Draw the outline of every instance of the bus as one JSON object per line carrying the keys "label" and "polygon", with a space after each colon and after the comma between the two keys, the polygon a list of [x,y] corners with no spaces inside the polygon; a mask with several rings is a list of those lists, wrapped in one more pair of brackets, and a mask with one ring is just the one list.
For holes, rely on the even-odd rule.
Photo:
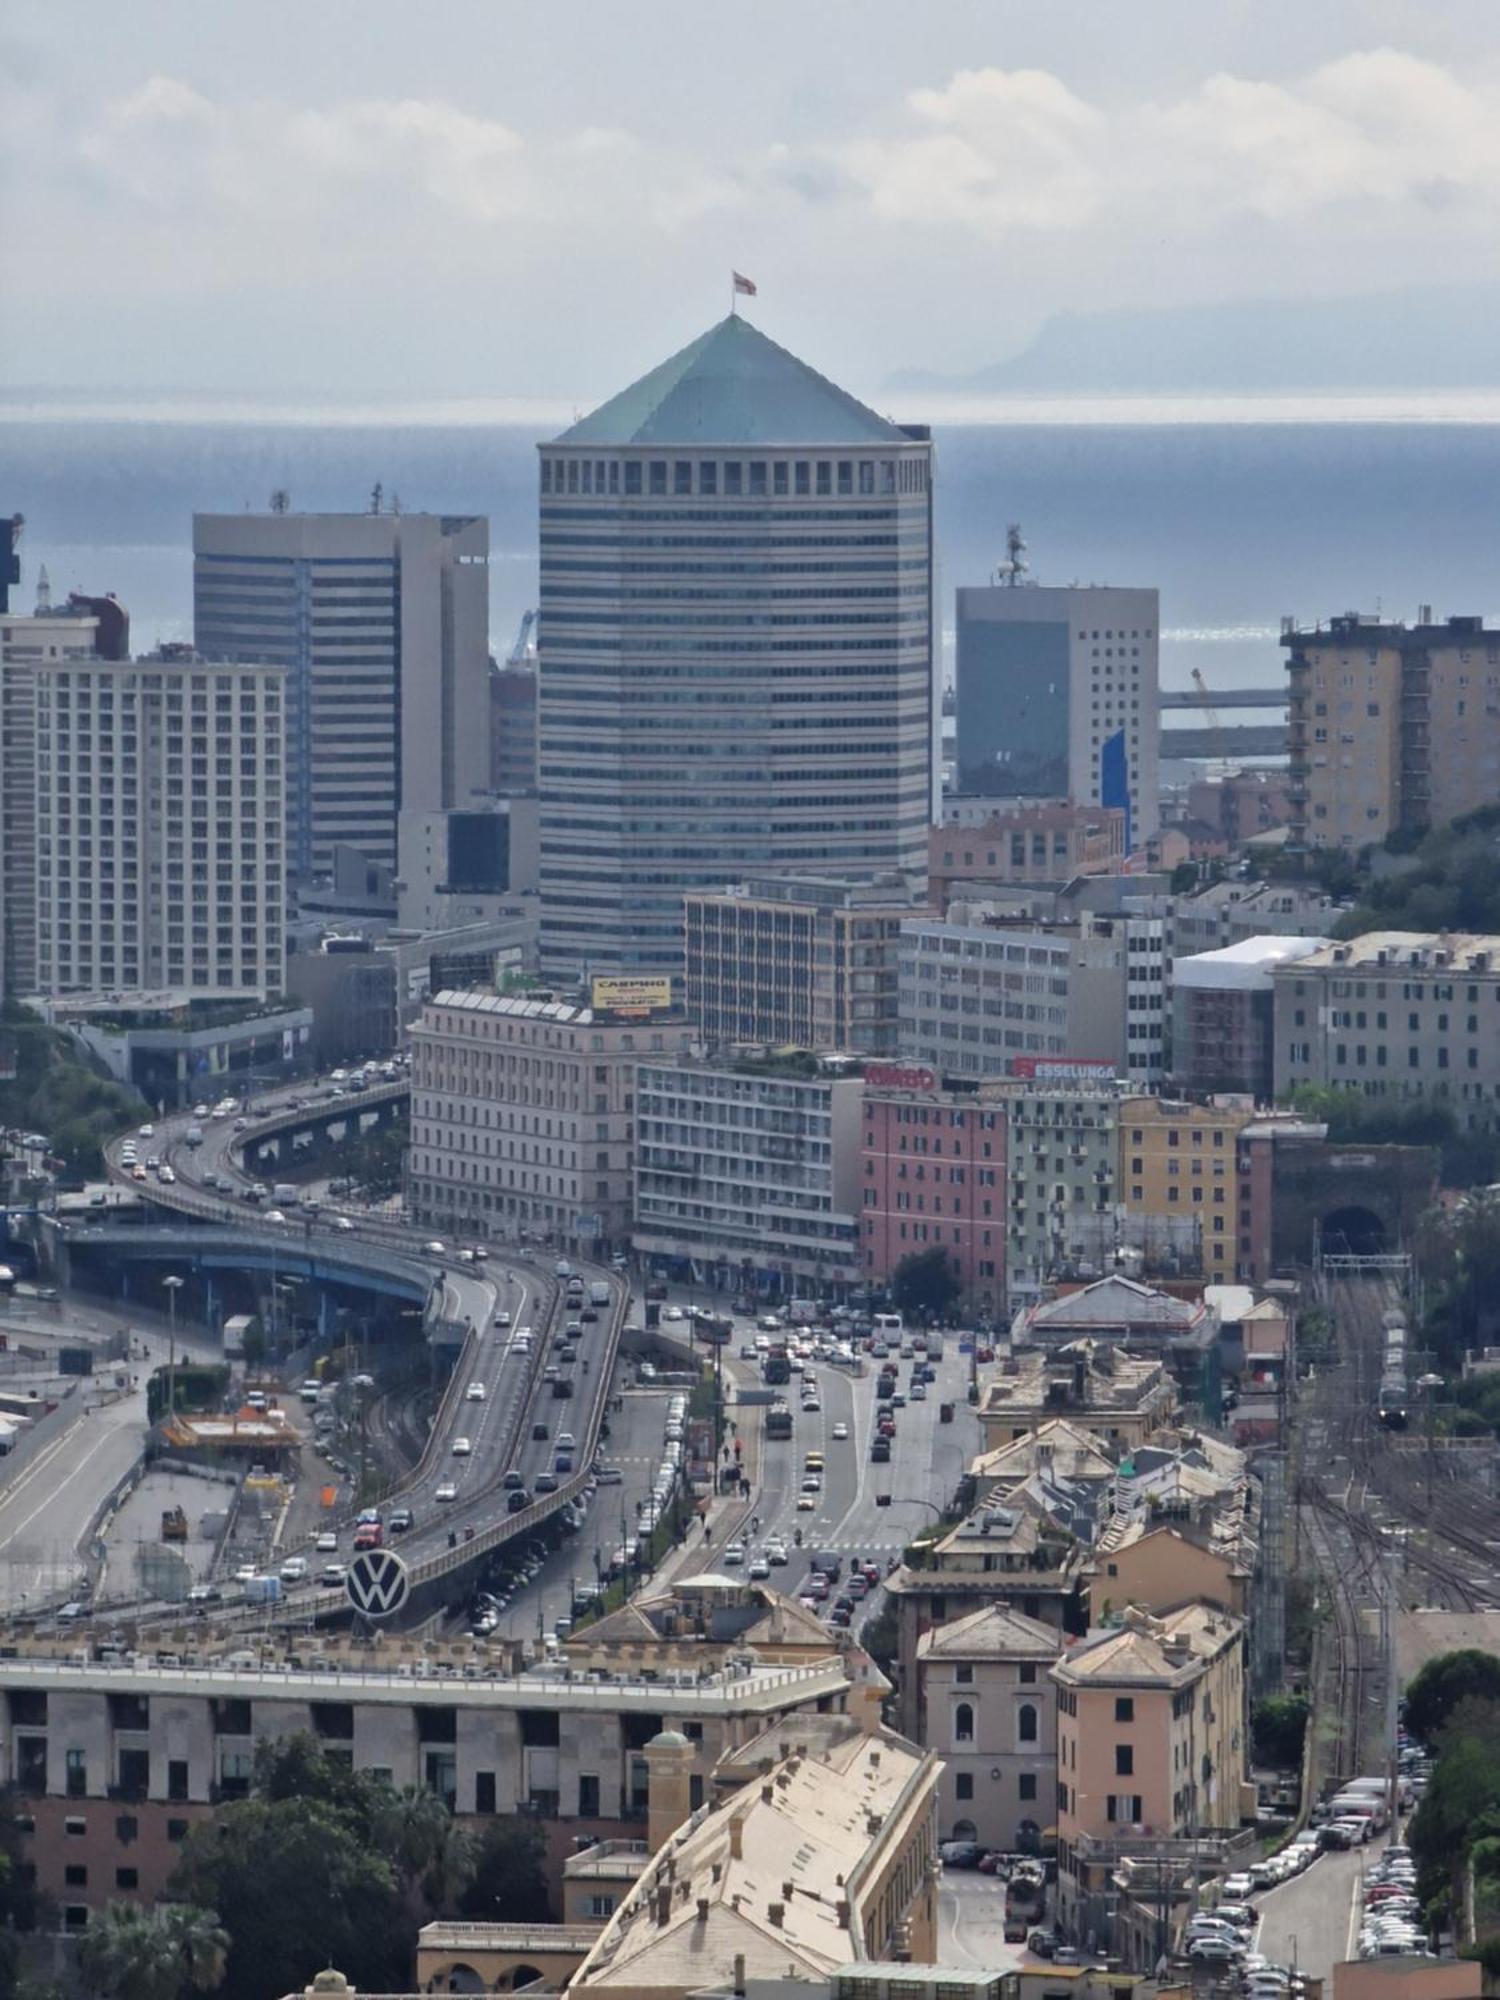
{"label": "bus", "polygon": [[771,1403],[767,1411],[765,1422],[765,1437],[769,1440],[789,1440],[793,1434],[793,1414],[789,1404],[781,1399]]}
{"label": "bus", "polygon": [[773,1386],[790,1382],[790,1358],[784,1349],[779,1352],[773,1350],[765,1355],[762,1364],[763,1381],[768,1385]]}
{"label": "bus", "polygon": [[900,1344],[904,1331],[904,1322],[901,1314],[894,1312],[877,1312],[872,1315],[872,1336],[875,1341],[880,1342]]}

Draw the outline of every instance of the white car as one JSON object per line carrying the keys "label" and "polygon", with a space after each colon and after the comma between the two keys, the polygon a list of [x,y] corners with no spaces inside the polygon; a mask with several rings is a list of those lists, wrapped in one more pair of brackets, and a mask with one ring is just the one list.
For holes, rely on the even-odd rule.
{"label": "white car", "polygon": [[149,1139],[154,1136],[154,1125],[147,1123],[138,1128],[138,1137]]}
{"label": "white car", "polygon": [[484,1382],[476,1380],[470,1382],[466,1390],[466,1400],[473,1402],[484,1402],[486,1395]]}
{"label": "white car", "polygon": [[498,1328],[509,1328],[511,1324],[511,1315],[508,1310],[500,1309],[494,1314],[493,1325]]}
{"label": "white car", "polygon": [[773,1566],[786,1566],[789,1562],[789,1554],[785,1544],[778,1542],[769,1542],[766,1551],[768,1562]]}
{"label": "white car", "polygon": [[287,1222],[287,1216],[280,1210],[275,1208],[265,1211],[264,1220],[269,1223],[283,1225]]}
{"label": "white car", "polygon": [[446,1255],[445,1246],[441,1240],[434,1239],[425,1243],[423,1247],[428,1254],[435,1255]]}
{"label": "white car", "polygon": [[330,1529],[319,1532],[316,1538],[315,1547],[317,1553],[335,1552],[338,1547],[338,1537],[336,1531]]}
{"label": "white car", "polygon": [[344,1588],[347,1576],[347,1566],[340,1562],[325,1564],[319,1574],[319,1583],[324,1587]]}
{"label": "white car", "polygon": [[841,1421],[836,1421],[832,1428],[831,1436],[834,1441],[847,1441],[850,1435],[848,1423]]}
{"label": "white car", "polygon": [[668,1305],[663,1308],[662,1316],[666,1321],[678,1322],[682,1321],[685,1315],[681,1307],[674,1305]]}
{"label": "white car", "polygon": [[307,1578],[309,1567],[307,1559],[301,1556],[291,1556],[280,1565],[280,1579],[285,1584],[299,1583]]}
{"label": "white car", "polygon": [[466,1457],[472,1454],[472,1443],[468,1437],[462,1435],[454,1437],[451,1448],[451,1455],[458,1457]]}
{"label": "white car", "polygon": [[338,1215],[331,1218],[333,1229],[342,1232],[351,1232],[354,1226],[352,1220],[346,1216]]}
{"label": "white car", "polygon": [[1240,1902],[1250,1898],[1254,1892],[1254,1885],[1249,1874],[1245,1872],[1237,1872],[1226,1878],[1222,1887],[1222,1895],[1225,1900]]}
{"label": "white car", "polygon": [[458,1489],[455,1482],[448,1480],[440,1483],[435,1490],[434,1497],[438,1503],[449,1503],[457,1500],[458,1494]]}
{"label": "white car", "polygon": [[743,1543],[735,1541],[726,1545],[723,1554],[723,1561],[726,1567],[741,1566],[746,1562],[745,1549]]}

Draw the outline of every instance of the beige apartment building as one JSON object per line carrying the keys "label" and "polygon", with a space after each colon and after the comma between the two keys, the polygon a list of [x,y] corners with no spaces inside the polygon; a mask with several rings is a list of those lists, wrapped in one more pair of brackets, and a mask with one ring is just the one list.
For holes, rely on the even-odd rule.
{"label": "beige apartment building", "polygon": [[1281,642],[1288,652],[1292,839],[1302,845],[1356,850],[1398,829],[1437,826],[1500,798],[1500,630],[1486,629],[1480,617],[1458,616],[1437,624],[1424,606],[1414,627],[1351,612],[1311,631],[1285,630]]}
{"label": "beige apartment building", "polygon": [[430,1000],[412,1031],[411,1145],[408,1160],[409,1197],[414,1215],[430,1225],[481,1236],[490,1227],[529,1234],[556,1247],[584,1250],[622,1244],[630,1233],[637,1065],[644,1057],[671,1058],[686,1050],[694,1032],[680,1014],[637,1020],[544,997],[447,990]]}
{"label": "beige apartment building", "polygon": [[787,878],[755,878],[720,892],[690,891],[684,895],[686,1010],[711,1045],[748,1043],[885,1056],[897,1051],[899,1026],[897,949],[903,921],[921,912],[899,875],[861,883],[799,875]]}
{"label": "beige apartment building", "polygon": [[1126,1608],[1121,1625],[1092,1632],[1051,1669],[1058,1692],[1058,1913],[1072,1936],[1101,1930],[1111,1870],[1133,1844],[1235,1830],[1255,1812],[1255,1787],[1248,1782],[1244,1623],[1213,1606],[1190,1602],[1161,1616]]}
{"label": "beige apartment building", "polygon": [[1117,1186],[1127,1214],[1140,1218],[1142,1239],[1151,1251],[1153,1230],[1158,1230],[1169,1253],[1177,1232],[1184,1232],[1183,1249],[1196,1248],[1203,1277],[1215,1283],[1231,1283],[1237,1275],[1238,1132],[1255,1117],[1253,1103],[1189,1103],[1153,1097],[1124,1099],[1119,1108],[1120,1167]]}
{"label": "beige apartment building", "polygon": [[977,824],[945,824],[932,828],[929,837],[929,886],[932,904],[942,912],[955,891],[991,884],[1061,885],[1080,875],[1120,873],[1124,862],[1126,814],[1122,808],[1074,804],[1062,799],[997,805],[990,816]]}
{"label": "beige apartment building", "polygon": [[1278,1100],[1303,1084],[1349,1089],[1379,1100],[1435,1102],[1449,1107],[1463,1129],[1493,1129],[1500,1115],[1500,937],[1457,933],[1376,932],[1332,944],[1274,970],[1274,1077]]}
{"label": "beige apartment building", "polygon": [[1056,1794],[1056,1690],[1048,1672],[1062,1648],[1059,1630],[1003,1604],[989,1604],[926,1632],[917,1645],[918,1739],[941,1758],[939,1825],[944,1839],[969,1839],[1006,1851],[1038,1851],[1041,1834],[1050,1823]]}
{"label": "beige apartment building", "polygon": [[[979,1414],[985,1454],[991,1454],[1059,1416],[1122,1451],[1141,1444],[1172,1417],[1179,1404],[1175,1382],[1160,1356],[1132,1354],[1110,1342],[1084,1338],[1052,1350],[1024,1349],[1004,1357],[982,1383]],[[976,1472],[988,1461],[976,1461]]]}

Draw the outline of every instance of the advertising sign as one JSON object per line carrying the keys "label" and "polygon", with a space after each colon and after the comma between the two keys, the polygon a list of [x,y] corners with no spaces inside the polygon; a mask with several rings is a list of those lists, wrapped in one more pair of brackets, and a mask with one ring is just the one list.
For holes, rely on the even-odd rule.
{"label": "advertising sign", "polygon": [[866,1063],[863,1080],[872,1088],[929,1091],[937,1087],[937,1075],[930,1067],[882,1063]]}
{"label": "advertising sign", "polygon": [[591,981],[592,1006],[595,1011],[624,1017],[643,1018],[656,1011],[670,1010],[672,1005],[672,983],[670,977],[621,977],[596,977]]}
{"label": "advertising sign", "polygon": [[403,1608],[409,1595],[410,1581],[405,1563],[394,1551],[382,1548],[362,1550],[354,1555],[348,1567],[345,1586],[348,1599],[354,1609],[369,1619],[391,1618]]}
{"label": "advertising sign", "polygon": [[1010,1059],[1009,1072],[1012,1076],[1048,1082],[1096,1082],[1113,1080],[1116,1073],[1114,1064],[1107,1060],[1064,1057],[1041,1057],[1017,1056]]}

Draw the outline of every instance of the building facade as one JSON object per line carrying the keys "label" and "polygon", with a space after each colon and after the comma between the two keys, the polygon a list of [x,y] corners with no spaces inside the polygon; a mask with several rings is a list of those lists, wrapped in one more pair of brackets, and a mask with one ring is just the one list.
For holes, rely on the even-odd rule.
{"label": "building facade", "polygon": [[0,905],[3,992],[22,995],[37,992],[36,917],[36,668],[40,663],[101,658],[119,660],[129,657],[129,618],[115,599],[71,596],[64,605],[53,607],[43,592],[33,614],[0,612],[0,872],[3,876],[3,901]]}
{"label": "building facade", "polygon": [[972,1611],[925,1632],[917,1645],[919,1739],[942,1759],[938,1819],[944,1839],[969,1839],[1006,1852],[1037,1852],[1056,1799],[1057,1771],[1056,1691],[1049,1673],[1062,1648],[1058,1629],[999,1603]]}
{"label": "building facade", "polygon": [[1007,1297],[1011,1311],[1036,1299],[1049,1279],[1062,1271],[1083,1273],[1110,1268],[1117,1241],[1116,1223],[1119,1092],[1109,1084],[1037,1082],[1011,1104],[1007,1126]]}
{"label": "building facade", "polygon": [[1140,1219],[1147,1232],[1158,1223],[1168,1237],[1174,1225],[1189,1222],[1202,1276],[1216,1283],[1231,1283],[1239,1274],[1237,1218],[1240,1202],[1237,1138],[1242,1128],[1254,1119],[1254,1103],[1203,1104],[1148,1097],[1128,1097],[1119,1103],[1119,1196],[1128,1213]]}
{"label": "building facade", "polygon": [[490,789],[499,798],[512,798],[534,793],[537,782],[537,675],[534,658],[527,664],[508,662],[503,666],[491,664],[488,677],[490,716]]}
{"label": "building facade", "polygon": [[1258,1104],[1270,1104],[1275,1090],[1274,1013],[1276,971],[1280,966],[1302,962],[1324,947],[1324,938],[1261,936],[1176,959],[1172,971],[1172,1076],[1177,1086],[1198,1094],[1242,1093]]}
{"label": "building facade", "polygon": [[1039,801],[998,808],[977,825],[944,824],[931,829],[929,841],[929,894],[934,907],[942,913],[954,892],[986,884],[1061,885],[1080,875],[1119,872],[1125,857],[1125,814],[1123,808],[1077,805],[1062,801]]}
{"label": "building facade", "polygon": [[1485,627],[1481,617],[1457,616],[1438,624],[1424,606],[1415,627],[1349,612],[1312,631],[1284,629],[1289,679],[1289,752],[1292,836],[1300,845],[1358,850],[1400,828],[1439,826],[1500,798],[1500,630]]}
{"label": "building facade", "polygon": [[636,1069],[642,1058],[667,1056],[685,1048],[692,1032],[680,1016],[636,1023],[553,999],[445,989],[428,1002],[411,1030],[411,1143],[408,1162],[408,1195],[414,1214],[428,1224],[480,1234],[492,1227],[577,1249],[624,1244],[630,1233],[632,1172],[637,1114]]}
{"label": "building facade", "polygon": [[59,996],[176,992],[262,1001],[283,991],[285,971],[284,672],[276,667],[209,663],[182,646],[134,661],[46,659],[34,665],[36,769],[36,922],[38,991]]}
{"label": "building facade", "polygon": [[1347,1089],[1378,1099],[1427,1101],[1448,1106],[1463,1129],[1484,1130],[1500,1125],[1500,937],[1447,933],[1377,932],[1326,945],[1275,971],[1275,1087],[1278,1098],[1305,1084]]}
{"label": "building facade", "polygon": [[551,974],[682,970],[682,897],[760,873],[901,874],[922,885],[932,801],[934,709],[931,577],[931,446],[926,434],[890,425],[733,314],[540,451],[539,759],[544,967]]}
{"label": "building facade", "polygon": [[866,1276],[875,1284],[888,1282],[904,1258],[942,1247],[959,1281],[966,1310],[994,1318],[1005,1305],[1006,1193],[1006,1100],[999,1091],[941,1089],[933,1071],[902,1064],[866,1065],[863,1097],[859,1210],[860,1252]]}
{"label": "building facade", "polygon": [[875,1055],[894,1055],[898,1038],[898,950],[902,923],[914,912],[900,879],[862,884],[807,877],[754,879],[718,893],[690,892],[684,897],[686,1010],[710,1044],[753,1043]]}
{"label": "building facade", "polygon": [[689,1264],[698,1282],[824,1297],[857,1282],[861,1077],[825,1071],[806,1059],[729,1062],[643,1060],[636,1074],[635,1248],[642,1256]]}
{"label": "building facade", "polygon": [[898,997],[902,1056],[945,1075],[977,1079],[1004,1075],[1017,1056],[1065,1058],[1070,1052],[1070,985],[1073,957],[1070,939],[1037,929],[922,919],[903,923],[900,940]]}
{"label": "building facade", "polygon": [[1089,586],[1053,587],[1025,584],[1019,587],[960,588],[957,594],[957,789],[966,794],[1036,799],[1064,799],[1078,805],[1118,806],[1127,813],[1127,848],[1137,848],[1158,831],[1158,688],[1159,602],[1156,590]]}
{"label": "building facade", "polygon": [[489,792],[488,524],[485,518],[389,513],[273,513],[194,516],[194,628],[198,648],[216,658],[267,661],[287,670],[287,835],[290,870],[299,881],[329,874],[341,845],[393,870],[397,863],[397,817],[401,808],[433,810],[467,805]]}

